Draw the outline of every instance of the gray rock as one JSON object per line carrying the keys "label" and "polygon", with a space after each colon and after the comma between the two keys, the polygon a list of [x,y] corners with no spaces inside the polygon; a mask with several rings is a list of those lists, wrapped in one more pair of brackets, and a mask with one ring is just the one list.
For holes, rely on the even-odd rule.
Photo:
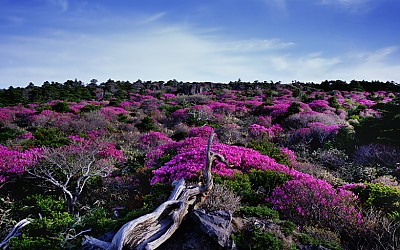
{"label": "gray rock", "polygon": [[231,222],[232,222],[232,214],[227,211],[216,211],[206,214],[204,210],[195,210],[192,217],[195,223],[197,223],[201,231],[209,237],[218,243],[222,248],[229,249],[235,249],[232,239],[230,237],[233,230]]}

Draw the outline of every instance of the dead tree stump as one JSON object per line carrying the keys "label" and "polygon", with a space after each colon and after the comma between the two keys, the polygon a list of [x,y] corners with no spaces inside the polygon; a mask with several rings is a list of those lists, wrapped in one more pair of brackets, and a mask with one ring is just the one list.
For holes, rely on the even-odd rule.
{"label": "dead tree stump", "polygon": [[155,211],[128,222],[122,226],[113,238],[111,242],[106,242],[87,236],[83,243],[93,245],[103,249],[112,250],[116,249],[121,250],[124,248],[135,249],[155,249],[171,237],[181,224],[183,220],[188,213],[190,208],[197,204],[203,202],[207,194],[213,188],[213,181],[211,171],[212,164],[217,159],[223,163],[227,164],[223,156],[215,153],[211,152],[211,146],[214,136],[214,132],[209,137],[206,149],[206,163],[205,168],[202,174],[202,182],[194,186],[189,186],[185,184],[185,180],[181,179],[180,181],[174,183],[174,189],[168,200],[161,204]]}

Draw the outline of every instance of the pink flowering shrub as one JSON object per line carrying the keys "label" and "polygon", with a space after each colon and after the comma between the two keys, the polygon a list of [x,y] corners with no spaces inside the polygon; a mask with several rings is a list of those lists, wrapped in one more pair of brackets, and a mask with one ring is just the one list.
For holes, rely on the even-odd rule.
{"label": "pink flowering shrub", "polygon": [[[204,167],[206,159],[205,152],[205,148],[207,143],[206,139],[198,137],[190,137],[182,141],[164,145],[156,148],[147,154],[145,165],[148,167],[157,167],[153,172],[154,176],[151,181],[152,185],[158,182],[166,183],[170,183],[175,180],[183,178],[187,179],[198,175]],[[230,146],[219,143],[213,143],[212,147],[212,151],[223,155],[231,167],[227,167],[224,163],[217,162],[212,171],[223,176],[230,176],[235,172],[247,172],[252,169],[261,170],[272,170],[280,172],[289,171],[287,167],[281,164],[277,164],[275,160],[252,149],[235,146]],[[157,166],[158,160],[161,157],[167,152],[172,150],[173,148],[177,153],[167,162],[161,166]]]}
{"label": "pink flowering shrub", "polygon": [[14,119],[13,120],[13,115],[11,111],[7,108],[0,108],[0,125],[4,125],[8,123],[12,123]]}
{"label": "pink flowering shrub", "polygon": [[112,121],[116,121],[119,115],[128,115],[127,111],[125,109],[118,107],[104,107],[100,109],[100,113],[105,116],[107,120]]}
{"label": "pink flowering shrub", "polygon": [[344,119],[340,118],[337,114],[329,114],[321,113],[313,111],[308,111],[306,112],[302,112],[294,114],[288,117],[284,122],[284,126],[290,129],[295,129],[307,127],[308,124],[315,122],[319,122],[323,124],[328,126],[333,125],[341,125],[346,123]]}
{"label": "pink flowering shrub", "polygon": [[360,111],[359,116],[364,118],[371,117],[376,118],[380,118],[382,114],[382,113],[376,110],[367,108],[368,109],[362,110]]}
{"label": "pink flowering shrub", "polygon": [[280,125],[272,125],[271,127],[267,128],[263,126],[256,124],[251,124],[248,129],[249,133],[249,136],[253,139],[263,140],[261,139],[271,140],[277,137],[281,134],[282,134],[283,130]]}
{"label": "pink flowering shrub", "polygon": [[211,108],[214,113],[221,114],[231,114],[235,112],[235,105],[219,102],[210,102],[207,106]]}
{"label": "pink flowering shrub", "polygon": [[310,108],[314,111],[319,112],[323,112],[327,110],[334,110],[333,108],[329,106],[329,104],[327,100],[314,100],[308,104]]}
{"label": "pink flowering shrub", "polygon": [[202,127],[197,127],[193,128],[188,131],[188,137],[199,137],[203,139],[205,139],[209,138],[209,137],[214,130],[214,129],[208,126],[200,126]]}
{"label": "pink flowering shrub", "polygon": [[13,107],[8,107],[0,108],[0,127],[9,125],[13,123],[18,123],[18,121],[22,118],[26,118],[30,116],[36,112],[34,109],[31,109],[20,106],[11,106]]}
{"label": "pink flowering shrub", "polygon": [[281,153],[287,155],[290,165],[293,166],[297,163],[296,158],[294,151],[291,150],[285,147],[280,147],[282,148],[279,148]]}
{"label": "pink flowering shrub", "polygon": [[126,110],[130,110],[129,109],[131,106],[131,102],[127,101],[123,101],[119,103],[118,106]]}
{"label": "pink flowering shrub", "polygon": [[169,93],[162,93],[161,96],[161,100],[170,100],[175,98],[176,96],[175,94]]}
{"label": "pink flowering shrub", "polygon": [[268,127],[272,126],[272,117],[270,116],[259,116],[256,121],[255,123],[259,125],[264,127]]}
{"label": "pink flowering shrub", "polygon": [[245,100],[245,105],[249,107],[255,107],[259,106],[263,104],[263,102],[258,100]]}
{"label": "pink flowering shrub", "polygon": [[282,115],[287,112],[288,108],[289,108],[290,104],[289,102],[281,102],[283,103],[278,103],[271,105],[273,106],[268,106],[267,109],[269,109],[271,113],[269,114],[273,117],[276,117],[280,115]]}
{"label": "pink flowering shrub", "polygon": [[320,145],[327,141],[334,139],[340,130],[341,126],[335,125],[325,125],[320,122],[311,122],[304,128],[300,128],[290,132],[287,138],[288,139],[287,143],[291,145],[301,142],[302,143],[309,144],[313,143],[315,147],[316,146]]}
{"label": "pink flowering shrub", "polygon": [[322,227],[327,227],[337,231],[345,225],[351,225],[356,226],[363,223],[363,219],[357,205],[357,197],[351,192],[344,189],[335,189],[325,181],[311,177],[309,178],[297,179],[291,180],[276,188],[267,200],[272,203],[274,209],[278,210],[282,216],[300,225],[318,225]]}
{"label": "pink flowering shrub", "polygon": [[33,132],[28,132],[24,133],[16,138],[18,140],[24,140],[35,139],[32,133]]}
{"label": "pink flowering shrub", "polygon": [[147,152],[152,149],[163,144],[169,143],[173,141],[168,137],[163,134],[164,133],[156,132],[150,132],[143,135],[139,138],[139,146],[138,144],[139,149],[143,150],[146,152]]}
{"label": "pink flowering shrub", "polygon": [[101,145],[101,147],[97,155],[103,162],[106,161],[108,165],[109,164],[113,164],[122,162],[126,159],[125,158],[123,153],[124,152],[116,148],[114,143],[107,142],[103,142],[103,145],[99,144]]}
{"label": "pink flowering shrub", "polygon": [[60,113],[49,110],[43,110],[40,114],[34,115],[33,114],[30,118],[33,126],[44,127],[48,127],[53,126],[58,127],[61,131],[66,131],[70,130],[72,125],[77,117],[75,114],[69,113]]}
{"label": "pink flowering shrub", "polygon": [[171,114],[173,120],[177,123],[182,122],[186,120],[188,116],[188,112],[187,109],[179,109],[175,111]]}
{"label": "pink flowering shrub", "polygon": [[86,105],[82,103],[77,104],[79,103],[69,102],[71,103],[68,103],[70,111],[76,114],[77,114],[81,111],[80,110]]}
{"label": "pink flowering shrub", "polygon": [[23,173],[25,168],[34,164],[37,159],[36,155],[40,153],[40,149],[35,148],[27,150],[22,152],[15,150],[10,149],[4,146],[0,145],[0,184],[4,183],[8,179],[12,176],[19,175]]}

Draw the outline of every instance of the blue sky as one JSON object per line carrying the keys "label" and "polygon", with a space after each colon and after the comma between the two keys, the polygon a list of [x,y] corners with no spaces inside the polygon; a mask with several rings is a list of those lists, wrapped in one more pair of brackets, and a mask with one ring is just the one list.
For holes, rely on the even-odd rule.
{"label": "blue sky", "polygon": [[45,81],[64,82],[69,79],[79,79],[86,83],[95,78],[102,82],[108,79],[133,81],[138,80],[161,80],[229,82],[240,79],[244,81],[281,81],[285,83],[294,80],[320,82],[326,79],[400,81],[400,14],[400,0],[24,0],[0,0],[0,88],[11,86],[27,86],[30,81],[39,86]]}

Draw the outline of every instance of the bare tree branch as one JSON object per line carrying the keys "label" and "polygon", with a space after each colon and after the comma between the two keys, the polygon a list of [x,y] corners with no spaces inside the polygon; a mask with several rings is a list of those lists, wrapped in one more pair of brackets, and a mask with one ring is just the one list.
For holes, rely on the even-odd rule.
{"label": "bare tree branch", "polygon": [[26,225],[30,224],[30,221],[28,219],[24,219],[20,221],[11,229],[10,233],[6,236],[6,238],[0,243],[0,247],[1,249],[5,249],[8,247],[9,241],[12,238],[18,235],[19,234],[19,230],[26,226]]}

